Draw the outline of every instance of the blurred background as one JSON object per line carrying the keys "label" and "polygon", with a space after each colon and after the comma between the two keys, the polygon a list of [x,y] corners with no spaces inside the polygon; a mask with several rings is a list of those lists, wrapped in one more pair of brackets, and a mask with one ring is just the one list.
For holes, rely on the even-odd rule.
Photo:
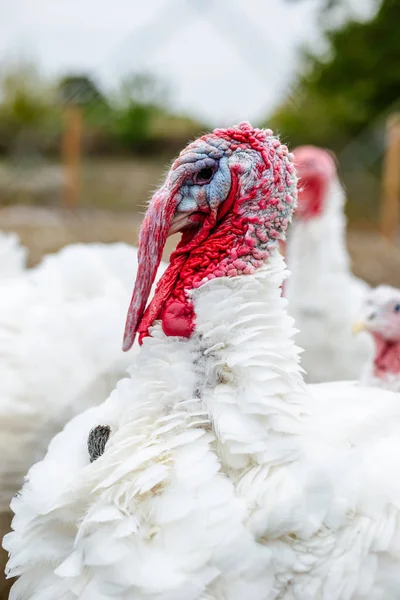
{"label": "blurred background", "polygon": [[[137,241],[137,232],[145,204],[173,156],[191,139],[215,126],[228,126],[243,120],[275,129],[290,147],[310,143],[334,150],[348,195],[349,245],[356,273],[373,284],[385,281],[400,286],[400,252],[398,248],[398,192],[396,174],[400,172],[400,126],[396,116],[400,111],[400,0],[155,0],[145,3],[140,0],[82,0],[78,3],[46,0],[17,0],[3,5],[0,29],[0,229],[16,231],[30,250],[30,264],[35,264],[43,255],[73,241]],[[391,174],[387,173],[388,148],[391,144]],[[385,171],[391,182],[391,194],[385,186]]]}

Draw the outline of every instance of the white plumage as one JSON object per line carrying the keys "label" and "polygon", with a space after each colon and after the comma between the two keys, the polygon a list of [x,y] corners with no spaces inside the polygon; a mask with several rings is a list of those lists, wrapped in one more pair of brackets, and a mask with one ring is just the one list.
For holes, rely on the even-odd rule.
{"label": "white plumage", "polygon": [[[302,365],[306,372],[306,381],[311,382],[319,382],[335,380],[358,379],[361,375],[364,365],[372,357],[372,342],[364,333],[356,337],[352,336],[352,325],[358,314],[369,288],[367,284],[354,276],[351,270],[350,259],[346,246],[346,221],[344,213],[345,193],[335,172],[329,179],[325,188],[321,211],[317,215],[295,218],[290,228],[286,250],[286,257],[291,276],[285,284],[284,292],[289,301],[289,312],[294,318],[299,332],[295,341],[305,350],[302,356]],[[306,192],[308,183],[304,182]]]}
{"label": "white plumage", "polygon": [[12,232],[8,233],[0,231],[0,285],[5,281],[12,277],[19,275],[26,269],[27,249],[21,244],[18,235]]}
{"label": "white plumage", "polygon": [[38,267],[25,271],[4,283],[0,296],[0,512],[7,510],[11,497],[21,487],[23,477],[30,466],[44,455],[49,441],[74,415],[106,398],[131,362],[132,356],[121,351],[121,336],[132,277],[137,267],[137,250],[124,244],[105,245],[99,244],[76,244],[67,247],[56,254],[47,256]]}
{"label": "white plumage", "polygon": [[[164,186],[153,198],[142,228],[139,257],[155,267],[168,231],[185,230],[187,246],[181,245],[156,292],[151,308],[158,317],[126,379],[121,380],[107,401],[74,418],[52,441],[45,459],[32,467],[22,493],[12,501],[14,530],[3,543],[9,552],[8,575],[19,577],[12,590],[10,600],[131,600],[397,600],[400,596],[400,485],[395,475],[400,468],[400,405],[397,394],[352,383],[334,383],[305,386],[299,364],[299,351],[293,341],[293,321],[286,313],[287,300],[280,295],[286,267],[274,240],[283,232],[296,196],[296,181],[287,151],[268,131],[253,130],[247,123],[236,128],[220,130],[193,143],[176,160]],[[194,331],[187,337],[169,336],[175,316],[181,331],[190,308],[183,295],[173,296],[174,286],[191,277],[193,264],[208,268],[206,249],[219,259],[212,277],[189,292],[196,318]],[[152,279],[141,262],[125,335],[130,336],[130,325],[145,334],[142,302]],[[249,240],[265,262],[254,267],[249,257],[245,274],[220,276],[225,262]],[[99,424],[112,430],[102,455],[91,463],[87,445],[89,433]],[[207,239],[205,227],[228,197],[231,203]],[[207,224],[193,230],[193,214],[199,224],[198,205]],[[190,255],[180,270],[175,266],[186,250]],[[234,256],[230,271],[244,265]],[[261,223],[269,233],[270,239],[254,226]],[[158,312],[160,300],[170,310]]]}
{"label": "white plumage", "polygon": [[[198,329],[190,341],[166,337],[156,325],[152,338],[147,338],[129,379],[122,380],[107,402],[75,418],[52,442],[45,460],[33,467],[21,496],[13,500],[14,530],[4,541],[10,554],[9,575],[21,575],[10,596],[11,600],[30,598],[97,600],[119,598],[166,600],[313,599],[396,600],[400,592],[400,485],[393,475],[399,468],[400,405],[396,394],[338,382],[304,387],[298,365],[298,351],[289,337],[293,331],[278,289],[283,275],[283,260],[277,256],[255,276],[213,280],[194,293]],[[103,456],[90,465],[86,444],[90,428],[99,424],[110,424],[112,433]]]}

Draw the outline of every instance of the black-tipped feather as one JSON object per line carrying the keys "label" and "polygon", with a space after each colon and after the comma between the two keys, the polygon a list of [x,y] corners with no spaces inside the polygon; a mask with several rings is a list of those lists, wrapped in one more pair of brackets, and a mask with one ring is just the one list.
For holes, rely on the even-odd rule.
{"label": "black-tipped feather", "polygon": [[106,444],[110,436],[111,432],[110,426],[106,425],[98,425],[91,430],[88,437],[87,446],[90,459],[90,463],[94,461],[101,456],[104,452]]}

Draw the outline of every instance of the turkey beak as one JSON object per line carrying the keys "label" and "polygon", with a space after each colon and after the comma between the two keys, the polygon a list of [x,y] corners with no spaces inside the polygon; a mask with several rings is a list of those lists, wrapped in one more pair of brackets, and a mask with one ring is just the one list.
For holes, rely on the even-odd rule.
{"label": "turkey beak", "polygon": [[188,213],[181,213],[177,212],[174,216],[170,227],[168,232],[168,236],[172,235],[178,232],[183,230],[186,226],[190,224],[190,218],[193,213],[192,212]]}
{"label": "turkey beak", "polygon": [[145,311],[150,292],[161,260],[164,247],[168,236],[182,228],[182,224],[174,217],[178,199],[177,191],[181,182],[176,180],[172,189],[166,184],[158,191],[154,195],[147,210],[139,232],[138,255],[138,269],[132,297],[127,315],[123,344],[123,350],[127,351],[132,347],[141,320]]}
{"label": "turkey beak", "polygon": [[352,330],[353,335],[355,335],[363,331],[367,330],[367,326],[365,321],[361,320],[358,320],[353,323]]}

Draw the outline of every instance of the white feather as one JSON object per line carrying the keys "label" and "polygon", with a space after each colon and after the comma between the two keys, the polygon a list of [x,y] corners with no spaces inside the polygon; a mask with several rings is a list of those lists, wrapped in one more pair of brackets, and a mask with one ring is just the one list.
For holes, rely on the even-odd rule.
{"label": "white feather", "polygon": [[10,499],[17,492],[30,465],[42,458],[51,439],[74,415],[106,399],[131,363],[133,353],[124,354],[121,350],[124,317],[129,301],[131,284],[137,270],[137,250],[124,244],[107,245],[97,244],[90,245],[77,244],[66,247],[57,254],[46,257],[41,264],[4,283],[0,296],[0,474],[0,511],[8,510]]}
{"label": "white feather", "polygon": [[[13,531],[3,542],[10,553],[8,576],[20,576],[11,593],[10,600],[44,599],[227,600],[312,600],[398,600],[400,594],[400,486],[396,474],[400,467],[400,405],[397,394],[348,382],[304,386],[298,362],[299,352],[292,340],[292,319],[287,316],[279,288],[284,275],[284,260],[276,254],[256,275],[214,279],[193,292],[197,329],[189,340],[165,336],[157,323],[150,338],[146,338],[127,379],[122,380],[106,402],[76,417],[52,441],[45,459],[32,468],[21,494],[13,500]],[[110,425],[112,434],[101,457],[91,464],[86,447],[88,432],[96,425]]]}
{"label": "white feather", "polygon": [[20,275],[26,269],[27,249],[21,245],[19,237],[15,233],[11,232],[8,233],[0,231],[0,283],[4,283],[11,278]]}

